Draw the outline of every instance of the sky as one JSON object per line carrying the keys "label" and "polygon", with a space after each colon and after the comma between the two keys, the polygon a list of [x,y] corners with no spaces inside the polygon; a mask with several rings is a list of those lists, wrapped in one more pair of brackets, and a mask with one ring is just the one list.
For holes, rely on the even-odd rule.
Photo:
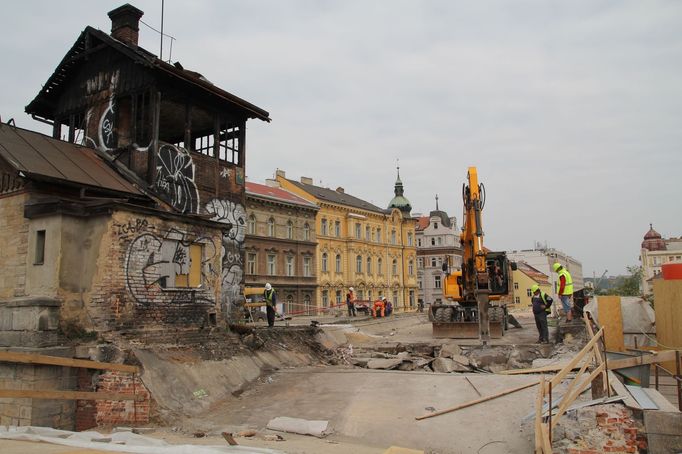
{"label": "sky", "polygon": [[[345,188],[346,192],[386,208],[392,197],[397,165],[414,214],[434,210],[437,193],[440,208],[462,220],[461,188],[469,166],[475,166],[488,194],[483,216],[486,246],[493,250],[532,249],[537,241],[565,252],[582,262],[585,277],[626,273],[626,266],[638,265],[640,244],[651,223],[665,238],[682,234],[682,1],[604,1],[316,0],[165,0],[164,32],[174,37],[171,56],[167,37],[163,57],[200,73],[216,85],[270,112],[272,123],[252,119],[247,126],[247,179],[262,183],[280,168],[290,178],[311,177],[316,185]],[[28,1],[3,3],[0,19],[0,116],[4,122],[13,117],[19,127],[47,132],[46,127],[23,112],[86,25],[110,32],[108,13],[124,1]],[[130,0],[145,13],[141,21],[159,30],[161,21],[161,0]],[[159,54],[159,34],[141,24],[140,46]]]}

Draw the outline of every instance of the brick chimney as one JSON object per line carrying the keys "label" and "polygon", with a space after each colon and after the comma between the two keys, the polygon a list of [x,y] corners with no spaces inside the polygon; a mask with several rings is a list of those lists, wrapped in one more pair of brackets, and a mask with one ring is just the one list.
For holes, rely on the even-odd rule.
{"label": "brick chimney", "polygon": [[127,3],[109,12],[108,15],[112,22],[111,36],[127,44],[138,46],[139,22],[144,12],[135,7]]}

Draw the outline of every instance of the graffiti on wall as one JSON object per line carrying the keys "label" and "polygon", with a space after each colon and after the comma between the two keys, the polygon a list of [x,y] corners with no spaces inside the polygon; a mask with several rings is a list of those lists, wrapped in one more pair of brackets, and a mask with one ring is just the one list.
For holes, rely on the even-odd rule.
{"label": "graffiti on wall", "polygon": [[184,213],[196,213],[199,206],[199,192],[194,180],[195,176],[195,165],[189,152],[183,148],[164,143],[159,146],[157,157],[157,164],[155,186],[158,192],[175,208]]}
{"label": "graffiti on wall", "polygon": [[[125,262],[126,287],[137,303],[144,305],[186,302],[201,302],[214,304],[212,290],[210,285],[216,273],[213,265],[218,249],[211,238],[202,237],[192,238],[185,232],[175,229],[171,229],[162,235],[148,231],[142,230],[134,236],[127,250]],[[191,260],[191,245],[200,245],[200,263],[196,263]],[[195,287],[189,287],[189,276],[197,271],[201,274],[199,285]],[[132,225],[144,225],[144,222],[135,221]],[[193,267],[201,267],[195,271]]]}
{"label": "graffiti on wall", "polygon": [[229,314],[240,293],[240,287],[243,277],[243,259],[242,255],[245,236],[246,211],[242,205],[228,200],[213,199],[205,205],[205,209],[207,213],[212,215],[212,219],[229,225],[231,227],[223,234],[222,243],[222,284],[221,301],[225,314]]}

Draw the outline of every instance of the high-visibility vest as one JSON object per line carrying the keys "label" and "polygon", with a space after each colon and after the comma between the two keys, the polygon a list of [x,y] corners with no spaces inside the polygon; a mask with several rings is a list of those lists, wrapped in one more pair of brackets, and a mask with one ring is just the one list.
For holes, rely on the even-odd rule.
{"label": "high-visibility vest", "polygon": [[267,289],[264,293],[264,295],[266,302],[266,303],[268,306],[272,306],[272,297],[274,293],[274,289],[270,289],[269,292]]}
{"label": "high-visibility vest", "polygon": [[542,301],[545,306],[545,309],[544,309],[547,314],[550,314],[551,312],[550,306],[547,303],[546,299],[547,295],[546,293],[541,291],[540,293]]}
{"label": "high-visibility vest", "polygon": [[[573,295],[573,284],[571,274],[563,267],[558,273],[559,278],[564,275],[565,279],[565,283],[564,290],[562,295]],[[557,294],[561,286],[560,280],[557,280]]]}

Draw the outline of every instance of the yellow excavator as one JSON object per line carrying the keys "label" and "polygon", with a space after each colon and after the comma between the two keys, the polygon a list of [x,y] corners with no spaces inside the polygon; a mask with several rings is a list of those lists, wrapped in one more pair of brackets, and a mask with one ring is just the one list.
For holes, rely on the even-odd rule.
{"label": "yellow excavator", "polygon": [[443,285],[444,301],[432,304],[430,308],[429,316],[433,326],[433,336],[437,338],[479,338],[486,345],[492,337],[502,337],[507,327],[507,306],[500,301],[502,297],[508,295],[511,278],[511,270],[514,264],[509,262],[505,252],[491,252],[484,247],[483,242],[482,212],[485,205],[485,186],[478,181],[477,167],[468,167],[467,183],[462,187],[463,209],[463,224],[460,241],[463,252],[462,269],[458,270],[453,269],[447,260],[443,265]]}

